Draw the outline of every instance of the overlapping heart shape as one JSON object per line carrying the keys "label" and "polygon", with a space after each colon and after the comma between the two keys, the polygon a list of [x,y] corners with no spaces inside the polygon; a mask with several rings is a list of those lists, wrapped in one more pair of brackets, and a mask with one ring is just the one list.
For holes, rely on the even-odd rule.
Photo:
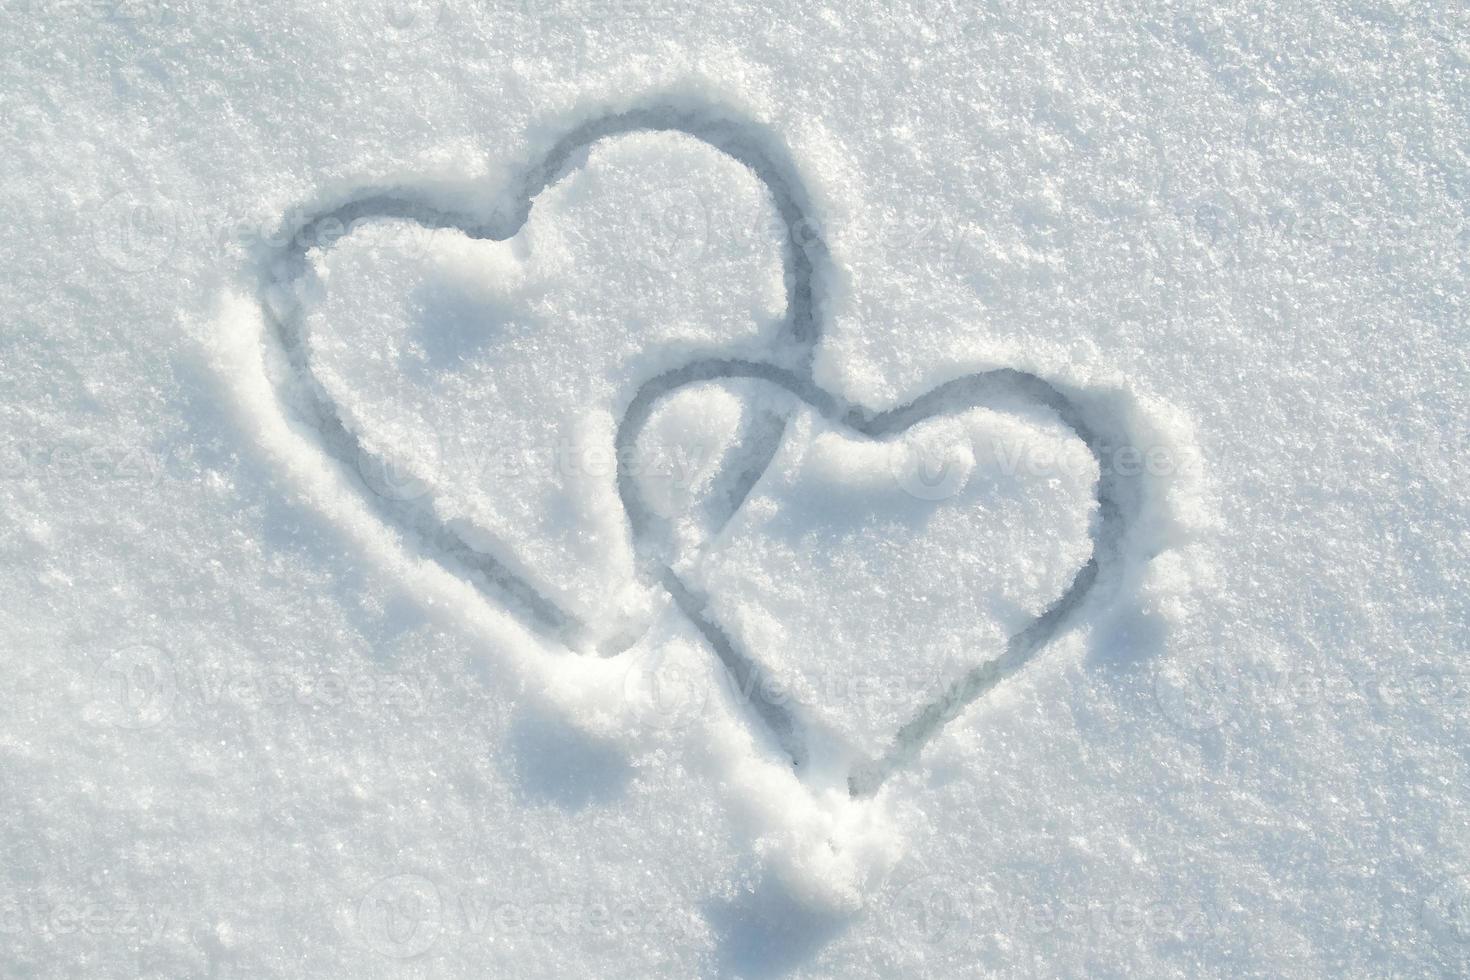
{"label": "overlapping heart shape", "polygon": [[[762,669],[759,651],[744,651],[707,610],[706,601],[649,541],[656,518],[632,472],[639,440],[659,405],[689,387],[719,381],[751,381],[774,387],[833,424],[868,440],[897,437],[928,420],[984,407],[1003,412],[1042,409],[1069,429],[1098,461],[1097,506],[1091,530],[1092,551],[1056,599],[993,655],[976,654],[972,664],[894,733],[885,752],[854,764],[847,781],[853,797],[874,793],[891,771],[913,758],[939,729],[966,706],[1032,660],[1066,625],[1118,554],[1138,493],[1118,468],[1105,465],[1105,454],[1121,434],[1114,421],[1090,418],[1078,397],[1031,373],[1002,368],[956,377],[906,405],[880,412],[849,403],[820,387],[811,370],[823,323],[822,290],[830,259],[795,166],[775,136],[759,125],[714,109],[695,110],[652,107],[605,115],[572,129],[525,171],[508,211],[478,216],[444,211],[424,195],[398,188],[371,189],[303,217],[263,263],[261,301],[289,368],[276,379],[278,398],[319,433],[323,448],[350,468],[374,457],[315,372],[308,350],[302,294],[296,286],[308,270],[308,251],[329,246],[347,230],[368,219],[400,219],[426,229],[453,229],[474,240],[506,241],[526,225],[537,195],[572,168],[590,146],[610,137],[641,132],[673,132],[697,139],[747,167],[763,184],[785,229],[782,248],[787,309],[766,357],[701,357],[641,379],[616,427],[617,493],[632,534],[640,577],[662,588],[699,630],[740,688],[751,691],[750,677]],[[511,563],[480,548],[425,506],[363,479],[364,495],[382,519],[418,533],[446,567],[480,585],[542,631],[579,646],[587,625],[517,572]],[[801,770],[808,756],[807,729],[787,704],[757,697],[749,706]],[[770,452],[754,452],[733,485],[744,489],[726,508],[733,514],[770,461]]]}

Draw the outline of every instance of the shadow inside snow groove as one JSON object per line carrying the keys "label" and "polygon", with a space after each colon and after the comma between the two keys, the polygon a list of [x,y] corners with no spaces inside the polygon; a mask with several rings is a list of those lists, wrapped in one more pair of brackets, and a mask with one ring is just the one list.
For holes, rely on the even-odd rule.
{"label": "shadow inside snow groove", "polygon": [[[658,402],[686,386],[722,380],[755,380],[781,387],[824,416],[870,438],[892,436],[927,418],[1020,401],[1048,408],[1077,434],[1099,462],[1098,515],[1092,529],[1093,552],[1058,600],[1013,637],[999,656],[978,663],[900,728],[885,754],[855,766],[847,782],[854,797],[873,794],[891,772],[913,759],[944,724],[1030,660],[1061,630],[1099,580],[1100,570],[1118,555],[1135,491],[1103,464],[1104,441],[1071,397],[1037,376],[1005,368],[958,378],[902,407],[875,413],[842,402],[817,386],[811,373],[813,354],[822,332],[822,287],[831,261],[794,163],[778,137],[765,127],[712,108],[704,110],[651,106],[597,118],[568,131],[526,170],[507,213],[475,215],[445,210],[409,188],[376,188],[311,213],[287,230],[288,242],[262,256],[261,302],[291,369],[280,382],[281,399],[317,432],[329,453],[362,476],[367,499],[384,519],[413,530],[439,558],[512,606],[529,625],[578,646],[587,626],[535,587],[513,563],[509,546],[499,556],[471,546],[421,502],[401,499],[365,478],[364,463],[381,465],[349,428],[311,367],[297,285],[307,271],[307,251],[315,245],[336,240],[359,221],[401,218],[431,229],[455,229],[472,238],[505,241],[521,231],[541,190],[582,164],[589,146],[603,139],[636,132],[676,132],[698,139],[748,167],[763,182],[784,224],[783,261],[787,305],[781,329],[768,361],[701,359],[642,382],[624,412],[616,432],[617,486],[645,578],[664,585],[677,605],[702,632],[741,690],[760,690],[750,682],[760,667],[706,612],[706,603],[646,546],[655,521],[631,474],[637,440]],[[749,705],[798,769],[803,768],[808,754],[803,725],[787,705],[755,696]],[[786,429],[786,415],[762,432],[745,471],[736,475],[726,517],[732,516],[764,471]]]}

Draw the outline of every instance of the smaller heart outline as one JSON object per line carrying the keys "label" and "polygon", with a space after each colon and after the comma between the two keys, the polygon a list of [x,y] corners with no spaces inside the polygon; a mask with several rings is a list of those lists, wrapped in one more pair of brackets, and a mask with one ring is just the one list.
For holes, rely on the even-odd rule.
{"label": "smaller heart outline", "polygon": [[[1098,582],[1100,563],[1117,554],[1126,528],[1128,489],[1116,468],[1103,465],[1108,446],[1075,402],[1055,386],[1034,374],[1004,367],[954,378],[904,405],[878,413],[843,401],[817,385],[809,374],[758,361],[710,358],[693,362],[646,381],[632,401],[617,431],[618,491],[638,545],[648,539],[647,530],[657,519],[642,498],[634,471],[634,447],[659,403],[689,387],[721,381],[761,381],[782,389],[830,421],[872,440],[896,436],[923,422],[980,408],[1017,412],[1020,406],[1047,408],[1082,441],[1099,466],[1096,518],[1090,529],[1092,550],[1058,598],[1009,638],[1000,656],[980,662],[949,683],[941,696],[921,707],[895,734],[887,751],[879,758],[860,761],[848,775],[848,792],[855,797],[872,796],[892,772],[912,761],[943,726],[1002,681],[1023,668],[1059,634]],[[708,613],[706,601],[657,556],[640,551],[644,573],[663,585],[683,613],[698,627],[740,690],[756,693],[748,703],[798,769],[807,760],[801,721],[780,701],[758,696],[763,687],[752,680],[763,672],[757,659],[744,651]],[[747,477],[737,483],[748,492],[757,480]],[[731,501],[731,515],[742,505],[744,499]]]}

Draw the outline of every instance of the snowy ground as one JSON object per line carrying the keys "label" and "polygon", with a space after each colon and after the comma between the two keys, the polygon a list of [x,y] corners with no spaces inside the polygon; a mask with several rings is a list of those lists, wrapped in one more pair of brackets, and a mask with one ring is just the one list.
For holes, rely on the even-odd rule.
{"label": "snowy ground", "polygon": [[0,976],[501,976],[1463,976],[1470,970],[1470,463],[1470,14],[1457,3],[1103,4],[664,5],[661,0],[223,3],[212,0],[0,1],[0,172],[8,210],[0,237],[0,668]]}

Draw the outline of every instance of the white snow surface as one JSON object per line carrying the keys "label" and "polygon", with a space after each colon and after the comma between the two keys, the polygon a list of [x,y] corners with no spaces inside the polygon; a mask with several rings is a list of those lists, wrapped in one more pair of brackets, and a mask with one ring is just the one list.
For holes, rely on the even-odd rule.
{"label": "white snow surface", "polygon": [[[113,977],[1462,976],[1470,971],[1470,435],[1470,17],[1463,4],[1376,0],[1256,4],[724,3],[454,0],[396,3],[16,0],[1,4],[0,449],[0,975]],[[845,774],[891,748],[906,722],[1054,605],[1087,561],[1111,486],[1125,486],[1126,535],[1100,541],[1098,580],[1047,644],[894,764],[877,792],[850,794]],[[755,378],[697,378],[653,405],[618,481],[617,434],[644,382],[705,358],[802,364],[783,342],[789,237],[818,248],[812,396]],[[868,435],[848,424],[993,370],[1041,377],[1106,446],[1096,458],[1053,406],[1011,403],[932,414],[899,433]],[[619,134],[570,152],[517,226],[520,189],[566,134],[626,111],[729,122],[775,169],[763,174],[685,132]],[[505,569],[578,629],[547,629],[514,593],[445,552],[436,528]],[[716,629],[781,692],[795,732],[777,730],[721,659]],[[304,221],[371,196],[416,207],[299,241]],[[780,194],[794,194],[804,222],[787,229]],[[299,312],[300,351],[277,328]],[[671,573],[702,621],[669,595]]]}
{"label": "white snow surface", "polygon": [[[1025,424],[979,410],[918,424],[901,440],[858,439],[800,416],[765,476],[729,526],[701,554],[683,562],[711,600],[712,612],[763,664],[769,696],[795,701],[812,720],[835,727],[858,760],[876,758],[909,719],[978,661],[996,657],[1009,639],[1056,600],[1087,558],[1097,463],[1068,431],[1032,432]],[[925,483],[915,469],[925,452],[950,464]]]}

